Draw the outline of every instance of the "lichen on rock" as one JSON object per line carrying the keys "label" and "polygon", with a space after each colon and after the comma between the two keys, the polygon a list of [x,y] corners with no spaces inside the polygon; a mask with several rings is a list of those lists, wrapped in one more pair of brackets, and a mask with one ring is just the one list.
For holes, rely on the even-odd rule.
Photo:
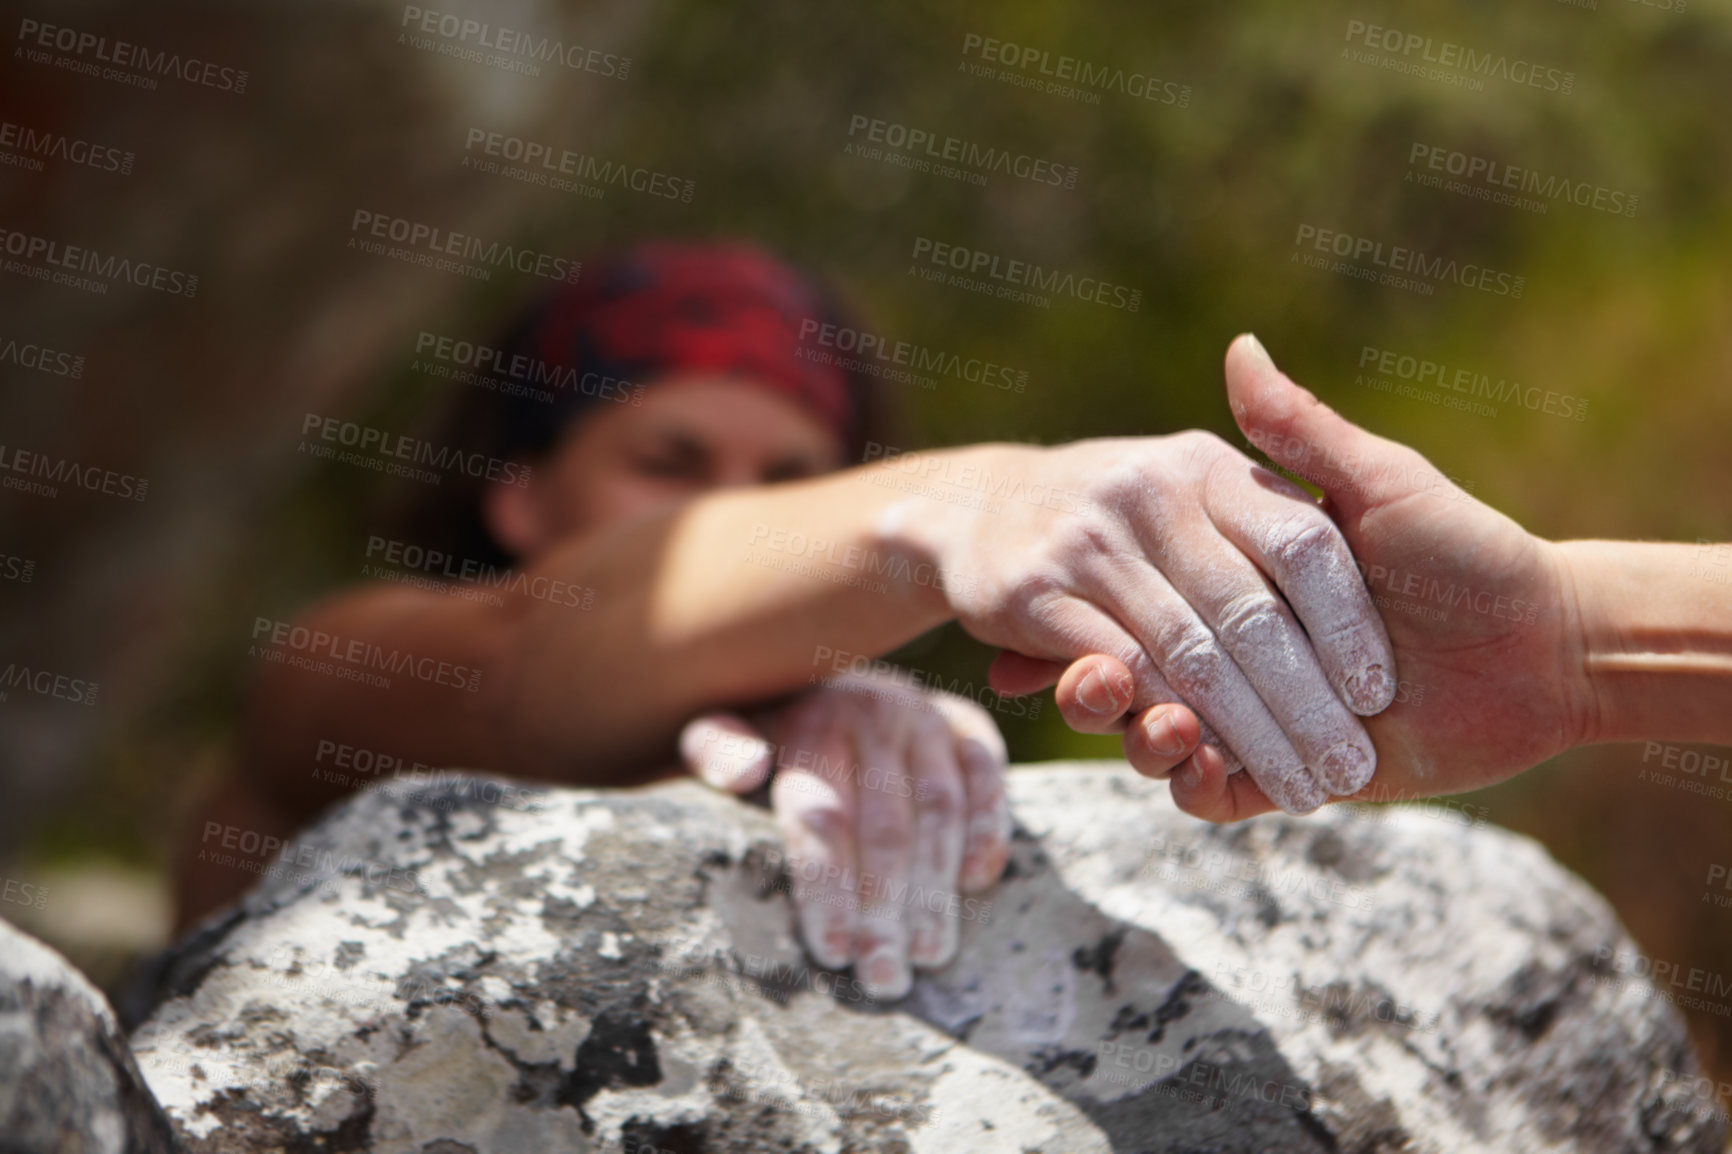
{"label": "lichen on rock", "polygon": [[774,824],[766,813],[687,781],[633,792],[542,790],[533,809],[503,809],[455,786],[356,796],[308,833],[310,844],[344,865],[334,886],[274,878],[182,946],[166,966],[160,1005],[132,1037],[140,1065],[188,1151],[198,1154],[271,1148],[398,1152],[653,1151],[1720,1151],[1726,1126],[1679,1081],[1695,1070],[1681,1019],[1646,983],[1605,972],[1598,960],[1631,945],[1604,902],[1526,839],[1407,810],[1372,819],[1354,806],[1214,828],[1179,814],[1160,787],[1111,762],[1015,769],[1009,781],[1018,830],[1006,878],[962,916],[960,956],[895,1005],[874,1005],[852,976],[812,965],[797,940]]}

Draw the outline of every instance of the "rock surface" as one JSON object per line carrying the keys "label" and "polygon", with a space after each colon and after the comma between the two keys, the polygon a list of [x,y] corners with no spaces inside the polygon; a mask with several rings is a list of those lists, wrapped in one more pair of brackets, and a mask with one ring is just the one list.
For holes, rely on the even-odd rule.
{"label": "rock surface", "polygon": [[962,906],[962,955],[895,1006],[873,1006],[850,976],[814,968],[799,949],[770,816],[688,782],[627,794],[549,790],[506,808],[469,780],[357,797],[308,835],[339,880],[277,877],[181,947],[164,972],[163,1001],[132,1038],[140,1066],[189,1152],[275,1149],[430,1154],[706,1151],[1720,1151],[1726,1122],[1687,1092],[1695,1066],[1679,1016],[1648,985],[1606,964],[1633,949],[1604,902],[1527,840],[1424,810],[1380,812],[1338,807],[1305,820],[1274,816],[1223,829],[1178,814],[1160,787],[1112,762],[1015,770],[1010,791],[1019,828],[1009,873],[983,906]]}
{"label": "rock surface", "polygon": [[103,996],[59,954],[0,919],[0,1151],[10,1154],[166,1154],[175,1148],[169,1125],[146,1087],[114,1015]]}

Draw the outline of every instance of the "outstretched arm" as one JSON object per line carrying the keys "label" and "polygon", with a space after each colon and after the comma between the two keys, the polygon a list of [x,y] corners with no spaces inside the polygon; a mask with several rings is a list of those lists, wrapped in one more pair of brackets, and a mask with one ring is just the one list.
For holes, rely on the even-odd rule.
{"label": "outstretched arm", "polygon": [[[1415,451],[1354,426],[1280,372],[1254,337],[1235,340],[1226,357],[1227,389],[1234,417],[1249,440],[1280,466],[1324,490],[1323,505],[1350,543],[1394,645],[1402,692],[1390,709],[1365,722],[1378,748],[1378,777],[1358,798],[1410,798],[1464,791],[1496,783],[1579,744],[1638,739],[1732,742],[1732,547],[1602,541],[1546,542],[1459,489]],[[1274,808],[1257,784],[1199,752],[1173,775],[1174,798],[1187,812],[1215,821],[1233,821]],[[1120,672],[1110,659],[1099,655],[1074,663],[1059,686],[1060,707],[1068,716],[1077,710],[1073,686],[1094,667],[1110,678]],[[1170,766],[1153,759],[1138,767],[1161,776]]]}

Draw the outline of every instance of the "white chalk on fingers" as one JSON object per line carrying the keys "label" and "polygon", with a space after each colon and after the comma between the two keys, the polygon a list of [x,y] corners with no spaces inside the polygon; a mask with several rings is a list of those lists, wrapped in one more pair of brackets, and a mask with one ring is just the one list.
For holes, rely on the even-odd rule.
{"label": "white chalk on fingers", "polygon": [[1351,739],[1339,743],[1327,751],[1315,771],[1331,794],[1339,796],[1355,793],[1369,783],[1375,772],[1375,750],[1359,740]]}
{"label": "white chalk on fingers", "polygon": [[741,720],[701,717],[686,725],[680,735],[680,748],[683,760],[710,786],[731,792],[749,792],[759,786],[769,776],[773,755],[772,746]]}
{"label": "white chalk on fingers", "polygon": [[824,887],[817,885],[803,887],[796,882],[796,897],[803,937],[807,948],[820,965],[829,969],[841,969],[851,964],[855,927],[847,910],[829,900]]}
{"label": "white chalk on fingers", "polygon": [[1252,775],[1265,795],[1284,812],[1294,815],[1306,815],[1322,807],[1330,796],[1306,767],[1300,765]]}

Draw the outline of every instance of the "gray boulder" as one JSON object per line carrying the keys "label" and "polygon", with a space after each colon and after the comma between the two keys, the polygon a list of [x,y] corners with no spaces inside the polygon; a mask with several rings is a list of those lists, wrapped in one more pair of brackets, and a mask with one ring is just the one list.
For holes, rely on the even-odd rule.
{"label": "gray boulder", "polygon": [[0,919],[0,1151],[4,1154],[166,1154],[175,1149],[170,1127],[146,1087],[112,1011],[101,994],[59,954]]}
{"label": "gray boulder", "polygon": [[872,1005],[851,975],[816,968],[798,945],[777,837],[768,814],[687,781],[630,793],[514,789],[471,778],[359,796],[308,834],[314,871],[276,876],[179,948],[165,968],[159,1006],[132,1038],[140,1066],[188,1151],[367,1150],[388,1154],[716,1151],[1720,1151],[1726,1120],[1690,1094],[1697,1071],[1679,1015],[1623,965],[1633,947],[1604,902],[1527,839],[1463,822],[1460,810],[1335,808],[1304,820],[1273,816],[1223,829],[1196,822],[1117,762],[1015,770],[1010,789],[1019,830],[1006,879],[980,900],[908,893],[899,900],[942,902],[963,920],[961,956],[894,1006]]}

